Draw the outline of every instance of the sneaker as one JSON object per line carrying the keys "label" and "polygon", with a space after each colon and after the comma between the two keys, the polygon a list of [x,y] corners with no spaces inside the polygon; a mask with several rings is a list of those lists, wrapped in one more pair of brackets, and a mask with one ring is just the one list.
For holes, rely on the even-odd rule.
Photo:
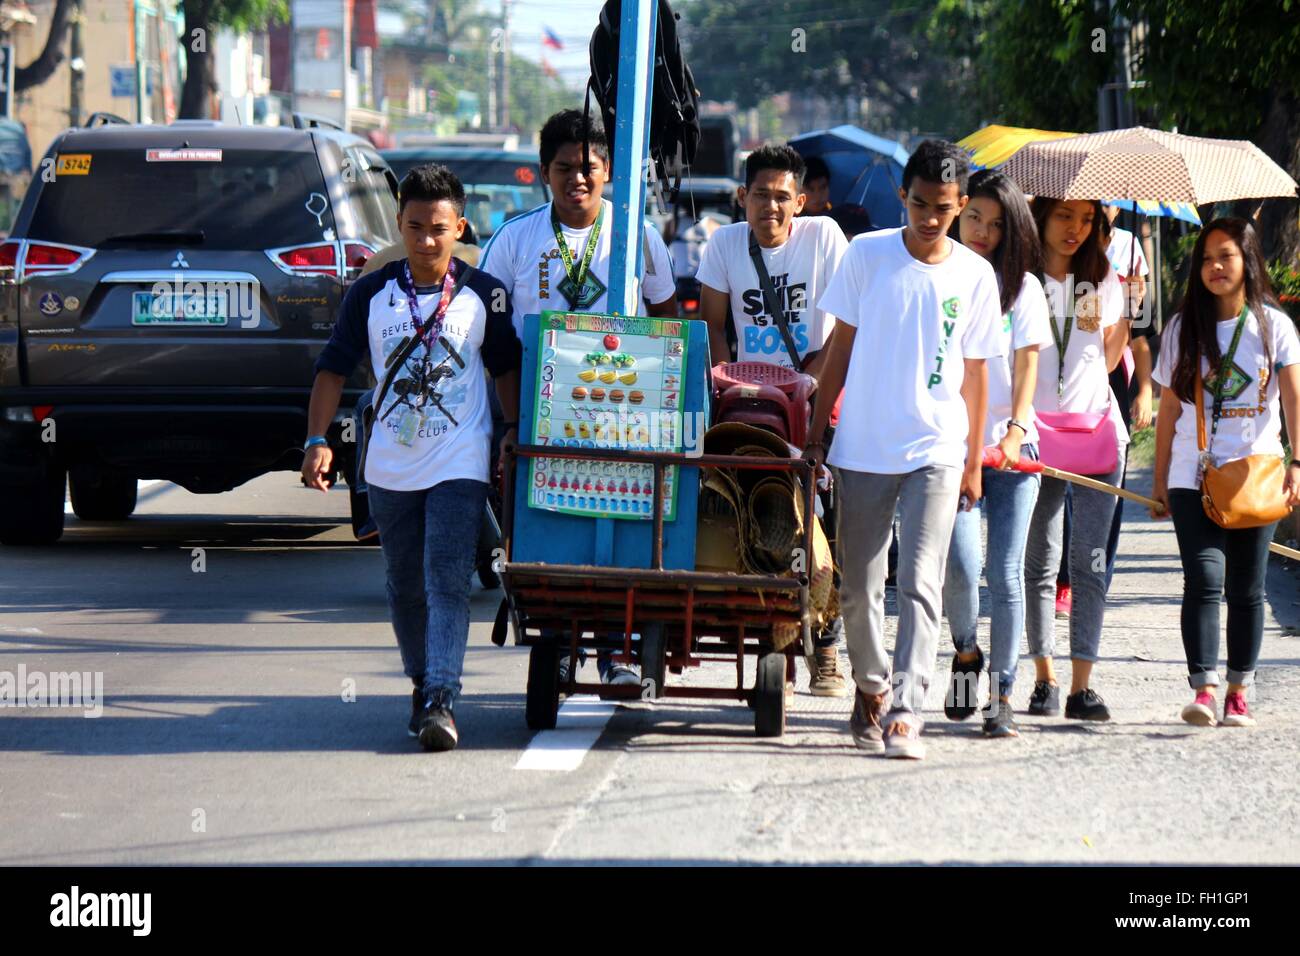
{"label": "sneaker", "polygon": [[1242,727],[1251,727],[1256,725],[1256,721],[1250,713],[1244,693],[1236,692],[1228,694],[1225,700],[1224,717],[1222,721],[1223,726]]}
{"label": "sneaker", "polygon": [[1069,695],[1066,700],[1065,713],[1065,718],[1093,721],[1109,721],[1110,713],[1102,698],[1090,687],[1076,693]]}
{"label": "sneaker", "polygon": [[884,732],[884,749],[886,758],[923,759],[925,755],[925,745],[920,738],[920,726],[909,720],[898,718],[890,723]]}
{"label": "sneaker", "polygon": [[1018,726],[1014,720],[1012,704],[1008,701],[1000,699],[997,703],[997,709],[994,716],[984,718],[983,726],[983,736],[990,738],[1006,738],[1019,736]]}
{"label": "sneaker", "polygon": [[956,653],[953,658],[948,691],[944,704],[944,714],[951,720],[958,721],[966,719],[974,714],[978,706],[978,690],[979,676],[984,667],[984,657],[981,650],[976,647],[977,656],[974,660],[963,662]]}
{"label": "sneaker", "polygon": [[871,752],[882,752],[884,747],[881,717],[885,710],[887,693],[870,695],[857,688],[854,707],[850,719],[850,730],[856,746],[860,749]]}
{"label": "sneaker", "polygon": [[608,662],[601,670],[600,676],[603,684],[614,686],[640,686],[640,673],[637,667],[621,663]]}
{"label": "sneaker", "polygon": [[1072,605],[1070,585],[1057,584],[1057,589],[1055,603],[1055,614],[1056,618],[1061,619],[1068,618],[1071,612],[1071,605]]}
{"label": "sneaker", "polygon": [[412,691],[412,701],[411,714],[408,726],[408,735],[413,738],[418,737],[420,724],[423,714],[424,697],[421,689],[417,688]]}
{"label": "sneaker", "polygon": [[[560,693],[566,693],[570,678],[570,667],[572,660],[567,650],[560,653],[558,664],[558,682]],[[578,670],[580,670],[584,662],[581,651],[577,658],[573,676],[576,680]]]}
{"label": "sneaker", "polygon": [[1216,704],[1214,696],[1208,689],[1202,688],[1197,693],[1193,702],[1184,707],[1181,713],[1181,718],[1189,724],[1212,727],[1218,725],[1215,714]]}
{"label": "sneaker", "polygon": [[368,517],[357,531],[355,537],[360,542],[364,542],[377,541],[379,536],[379,530],[373,517]]}
{"label": "sneaker", "polygon": [[444,691],[432,694],[425,703],[419,729],[419,739],[422,747],[427,751],[449,751],[456,748],[458,741],[458,733],[453,716],[451,696]]}
{"label": "sneaker", "polygon": [[1028,705],[1027,712],[1032,715],[1041,716],[1056,716],[1060,711],[1060,689],[1058,685],[1043,681],[1036,681],[1032,690]]}
{"label": "sneaker", "polygon": [[839,669],[839,655],[836,647],[833,645],[825,647],[816,647],[814,658],[816,669],[812,671],[809,691],[813,696],[842,698],[849,696],[849,689],[845,677]]}

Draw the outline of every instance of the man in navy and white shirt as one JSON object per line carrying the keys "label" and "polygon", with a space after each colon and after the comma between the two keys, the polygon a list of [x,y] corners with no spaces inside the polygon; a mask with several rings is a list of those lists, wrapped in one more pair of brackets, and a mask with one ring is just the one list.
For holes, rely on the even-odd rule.
{"label": "man in navy and white shirt", "polygon": [[393,622],[406,673],[414,684],[410,730],[427,750],[451,750],[459,740],[452,709],[459,693],[469,625],[469,594],[480,518],[488,491],[492,422],[483,369],[493,376],[508,428],[503,442],[513,442],[517,423],[521,346],[512,326],[510,296],[500,281],[452,257],[452,247],[465,228],[463,186],[445,166],[415,167],[401,183],[398,222],[407,256],[357,280],[346,294],[333,334],[317,360],[303,470],[308,485],[323,490],[334,457],[323,435],[336,413],[345,379],[367,355],[377,381],[383,384],[398,353],[417,335],[419,342],[394,374],[387,390],[376,389],[373,430],[365,453],[364,476],[387,567],[387,589]]}

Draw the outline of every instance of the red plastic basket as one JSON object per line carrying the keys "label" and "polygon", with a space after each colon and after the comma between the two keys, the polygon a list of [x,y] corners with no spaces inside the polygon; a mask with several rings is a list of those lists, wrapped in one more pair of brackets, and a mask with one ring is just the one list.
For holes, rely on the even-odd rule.
{"label": "red plastic basket", "polygon": [[771,385],[785,390],[800,383],[800,374],[790,368],[769,363],[752,361],[726,363],[716,367],[712,371],[715,388],[722,390],[735,385]]}

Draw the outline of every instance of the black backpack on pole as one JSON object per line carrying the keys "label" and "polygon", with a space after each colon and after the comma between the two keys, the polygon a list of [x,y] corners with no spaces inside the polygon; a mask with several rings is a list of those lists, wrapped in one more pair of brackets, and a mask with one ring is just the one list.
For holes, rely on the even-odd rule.
{"label": "black backpack on pole", "polygon": [[[669,195],[669,202],[676,198],[683,169],[693,163],[701,136],[699,117],[699,94],[689,67],[684,60],[677,31],[677,15],[666,0],[658,0],[657,25],[653,61],[648,148],[654,167],[656,189],[673,174],[675,181]],[[606,134],[612,138],[616,120],[621,14],[621,0],[608,0],[601,12],[598,26],[592,35],[589,51],[591,75],[588,81],[583,122],[589,122],[592,95],[596,100]],[[584,136],[584,163],[589,162],[589,148]]]}

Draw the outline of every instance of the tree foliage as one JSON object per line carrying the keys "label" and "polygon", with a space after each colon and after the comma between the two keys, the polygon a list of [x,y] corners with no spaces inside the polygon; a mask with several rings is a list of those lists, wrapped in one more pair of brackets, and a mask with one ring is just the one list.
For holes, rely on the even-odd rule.
{"label": "tree foliage", "polygon": [[186,30],[179,39],[186,56],[186,73],[179,112],[180,118],[210,118],[211,95],[217,91],[211,56],[217,27],[229,27],[240,33],[265,28],[268,24],[286,22],[289,16],[287,0],[182,0]]}

